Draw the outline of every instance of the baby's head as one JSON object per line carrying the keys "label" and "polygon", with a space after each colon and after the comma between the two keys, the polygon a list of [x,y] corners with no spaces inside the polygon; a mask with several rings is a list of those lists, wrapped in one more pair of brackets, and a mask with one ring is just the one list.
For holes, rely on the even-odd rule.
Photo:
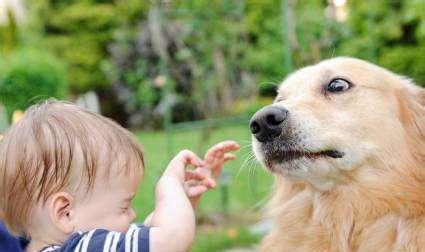
{"label": "baby's head", "polygon": [[70,103],[51,100],[27,109],[24,117],[17,123],[13,125],[0,143],[0,217],[12,232],[19,235],[27,235],[34,239],[45,239],[49,236],[49,242],[62,242],[73,232],[101,228],[123,232],[127,230],[135,218],[135,213],[131,206],[131,201],[136,192],[143,173],[144,162],[141,150],[136,140],[131,133],[114,122],[100,115],[88,111]]}

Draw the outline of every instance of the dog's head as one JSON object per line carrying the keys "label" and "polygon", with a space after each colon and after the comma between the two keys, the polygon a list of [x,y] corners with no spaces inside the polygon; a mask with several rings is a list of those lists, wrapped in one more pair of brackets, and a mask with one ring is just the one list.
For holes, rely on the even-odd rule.
{"label": "dog's head", "polygon": [[361,60],[350,58],[335,58],[302,69],[289,76],[281,85],[274,103],[259,110],[251,119],[250,127],[253,137],[253,149],[259,161],[273,172],[294,179],[309,181],[320,189],[326,190],[346,176],[371,163],[394,164],[400,161],[400,156],[423,159],[425,155],[425,90],[411,84],[409,80],[379,67]]}

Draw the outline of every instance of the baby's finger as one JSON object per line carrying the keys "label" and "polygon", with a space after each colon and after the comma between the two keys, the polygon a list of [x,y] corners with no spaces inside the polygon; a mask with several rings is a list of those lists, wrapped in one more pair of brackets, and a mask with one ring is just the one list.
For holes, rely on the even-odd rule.
{"label": "baby's finger", "polygon": [[212,178],[208,177],[204,179],[203,180],[193,179],[186,180],[184,184],[184,185],[186,189],[187,187],[186,192],[189,188],[199,186],[204,186],[208,189],[210,189],[215,188],[217,184],[215,180]]}
{"label": "baby's finger", "polygon": [[217,184],[216,181],[212,178],[206,178],[206,179],[202,181],[203,186],[204,185],[209,189],[215,188]]}
{"label": "baby's finger", "polygon": [[225,153],[224,156],[224,158],[223,158],[225,162],[227,161],[234,160],[236,157],[237,156],[231,153]]}
{"label": "baby's finger", "polygon": [[235,151],[239,149],[240,147],[237,142],[233,141],[227,141],[223,142],[223,148],[225,152],[231,151]]}
{"label": "baby's finger", "polygon": [[233,141],[224,141],[220,143],[219,142],[218,146],[221,150],[225,152],[237,150],[239,149],[239,144],[238,146],[237,142]]}
{"label": "baby's finger", "polygon": [[195,197],[200,195],[208,190],[209,189],[205,186],[201,185],[196,185],[198,186],[189,187],[187,191],[187,196],[190,197]]}
{"label": "baby's finger", "polygon": [[185,172],[185,181],[190,180],[201,180],[205,179],[205,175],[199,172],[193,171],[188,171],[190,170],[186,171]]}
{"label": "baby's finger", "polygon": [[239,145],[234,141],[224,141],[215,145],[208,150],[205,156],[206,159],[216,157],[222,156],[224,152],[232,151],[235,150],[239,149]]}

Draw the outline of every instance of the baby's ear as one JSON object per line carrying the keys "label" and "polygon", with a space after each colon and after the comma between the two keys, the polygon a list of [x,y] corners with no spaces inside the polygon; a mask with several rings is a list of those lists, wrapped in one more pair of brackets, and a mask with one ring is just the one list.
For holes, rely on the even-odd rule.
{"label": "baby's ear", "polygon": [[71,234],[74,230],[74,226],[72,221],[73,213],[73,209],[72,209],[74,201],[73,197],[69,193],[65,192],[59,192],[52,195],[49,208],[49,214],[53,224],[62,232],[67,235]]}

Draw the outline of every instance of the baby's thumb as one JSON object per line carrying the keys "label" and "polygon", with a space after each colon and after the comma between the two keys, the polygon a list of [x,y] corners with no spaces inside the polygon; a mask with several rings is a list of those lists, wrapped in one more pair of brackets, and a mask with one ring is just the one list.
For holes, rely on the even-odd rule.
{"label": "baby's thumb", "polygon": [[191,165],[198,166],[203,165],[203,161],[194,153],[191,151],[187,150],[183,150],[178,153],[170,162],[164,174],[171,175],[178,175],[180,179],[184,179],[186,166]]}
{"label": "baby's thumb", "polygon": [[202,166],[203,165],[203,161],[193,152],[189,150],[183,150],[179,152],[173,160],[180,162],[185,166],[190,165],[198,166]]}

